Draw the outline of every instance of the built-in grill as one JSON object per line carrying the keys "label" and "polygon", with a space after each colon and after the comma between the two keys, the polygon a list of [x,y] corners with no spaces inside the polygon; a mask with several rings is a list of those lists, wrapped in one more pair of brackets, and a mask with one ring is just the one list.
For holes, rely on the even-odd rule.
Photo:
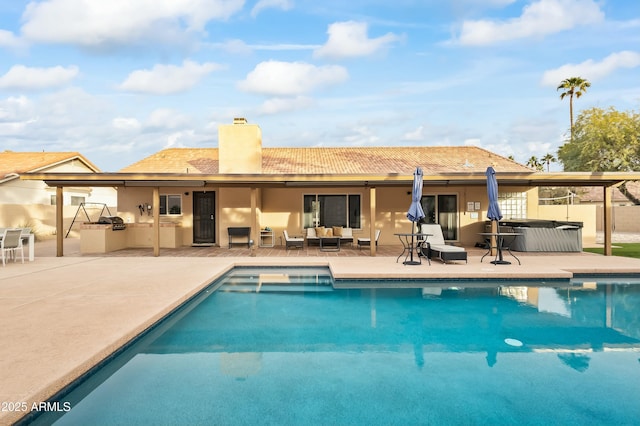
{"label": "built-in grill", "polygon": [[101,216],[98,221],[99,224],[108,224],[112,225],[112,230],[116,231],[118,230],[122,230],[126,229],[126,225],[121,217],[117,216]]}

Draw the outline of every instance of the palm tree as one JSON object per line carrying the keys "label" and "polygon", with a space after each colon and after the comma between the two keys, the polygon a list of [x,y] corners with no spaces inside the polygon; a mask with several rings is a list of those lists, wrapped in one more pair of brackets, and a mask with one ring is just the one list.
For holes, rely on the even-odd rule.
{"label": "palm tree", "polygon": [[540,160],[547,165],[547,172],[551,171],[550,170],[550,163],[552,162],[556,162],[556,159],[552,154],[548,153]]}
{"label": "palm tree", "polygon": [[542,166],[536,156],[532,156],[527,162],[527,166],[536,170],[541,170]]}
{"label": "palm tree", "polygon": [[561,100],[568,96],[570,103],[570,137],[572,141],[574,124],[573,115],[573,97],[580,98],[587,88],[591,86],[591,83],[587,80],[580,77],[572,77],[563,80],[557,88],[557,90],[564,90],[560,95]]}

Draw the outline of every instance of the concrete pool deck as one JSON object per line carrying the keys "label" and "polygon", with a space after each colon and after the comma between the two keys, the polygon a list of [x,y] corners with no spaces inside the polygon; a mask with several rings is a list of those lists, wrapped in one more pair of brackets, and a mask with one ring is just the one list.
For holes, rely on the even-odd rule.
{"label": "concrete pool deck", "polygon": [[381,249],[378,256],[370,257],[359,253],[319,256],[315,251],[304,256],[281,249],[268,255],[248,256],[248,251],[220,249],[217,255],[191,248],[155,257],[130,251],[110,256],[81,256],[76,241],[65,241],[65,257],[55,258],[53,242],[36,243],[36,258],[34,262],[12,263],[0,268],[0,339],[0,401],[4,403],[25,403],[25,412],[20,404],[12,411],[0,411],[0,424],[9,424],[28,414],[34,403],[45,401],[66,385],[144,330],[234,265],[328,265],[336,278],[372,277],[414,278],[569,278],[574,273],[594,274],[623,273],[640,275],[640,259],[601,256],[587,253],[517,254],[523,264],[496,266],[480,259],[483,251],[469,249],[469,264],[460,263],[444,265],[438,261],[409,267],[395,261],[400,247]]}

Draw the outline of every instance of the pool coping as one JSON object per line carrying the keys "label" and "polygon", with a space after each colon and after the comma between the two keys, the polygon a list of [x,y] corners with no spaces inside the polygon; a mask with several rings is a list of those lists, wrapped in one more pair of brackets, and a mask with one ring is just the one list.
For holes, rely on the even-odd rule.
{"label": "pool coping", "polygon": [[[405,266],[389,257],[363,258],[152,258],[44,258],[34,262],[9,266],[0,270],[0,302],[4,308],[0,314],[7,327],[0,332],[0,370],[6,378],[0,400],[31,403],[45,401],[86,372],[202,290],[212,281],[234,266],[280,265],[285,266],[328,266],[336,279],[361,278],[399,278],[464,279],[483,278],[487,279],[550,278],[568,279],[575,274],[635,274],[640,277],[640,260],[587,254],[583,255],[525,257],[522,265],[497,266],[481,263],[478,258],[470,256],[469,263],[443,264],[436,260],[430,265]],[[0,413],[0,423],[12,423],[29,413],[20,412]],[[81,277],[79,281],[70,280],[69,277]]]}

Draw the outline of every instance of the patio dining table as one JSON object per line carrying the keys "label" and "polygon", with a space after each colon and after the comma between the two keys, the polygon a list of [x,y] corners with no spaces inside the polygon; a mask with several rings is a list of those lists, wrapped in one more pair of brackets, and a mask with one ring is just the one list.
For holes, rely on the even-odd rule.
{"label": "patio dining table", "polygon": [[497,249],[496,256],[494,260],[489,263],[496,265],[508,265],[512,263],[503,259],[503,248],[507,250],[511,256],[517,260],[519,265],[521,265],[519,258],[514,255],[511,251],[510,246],[512,241],[508,244],[504,245],[504,237],[514,237],[521,236],[523,233],[515,233],[509,232],[505,233],[499,232],[485,232],[483,233],[479,233],[479,235],[487,237],[496,237],[496,246],[492,246],[490,242],[489,245],[488,250],[481,258],[481,263],[485,256],[490,254],[492,249]]}
{"label": "patio dining table", "polygon": [[[402,243],[403,249],[402,253],[397,257],[396,262],[404,255],[406,260],[402,261],[404,265],[417,265],[421,264],[421,258],[418,250],[422,244],[426,242],[429,236],[433,234],[419,233],[396,233],[401,243]],[[413,256],[414,250],[418,258],[417,262]]]}

